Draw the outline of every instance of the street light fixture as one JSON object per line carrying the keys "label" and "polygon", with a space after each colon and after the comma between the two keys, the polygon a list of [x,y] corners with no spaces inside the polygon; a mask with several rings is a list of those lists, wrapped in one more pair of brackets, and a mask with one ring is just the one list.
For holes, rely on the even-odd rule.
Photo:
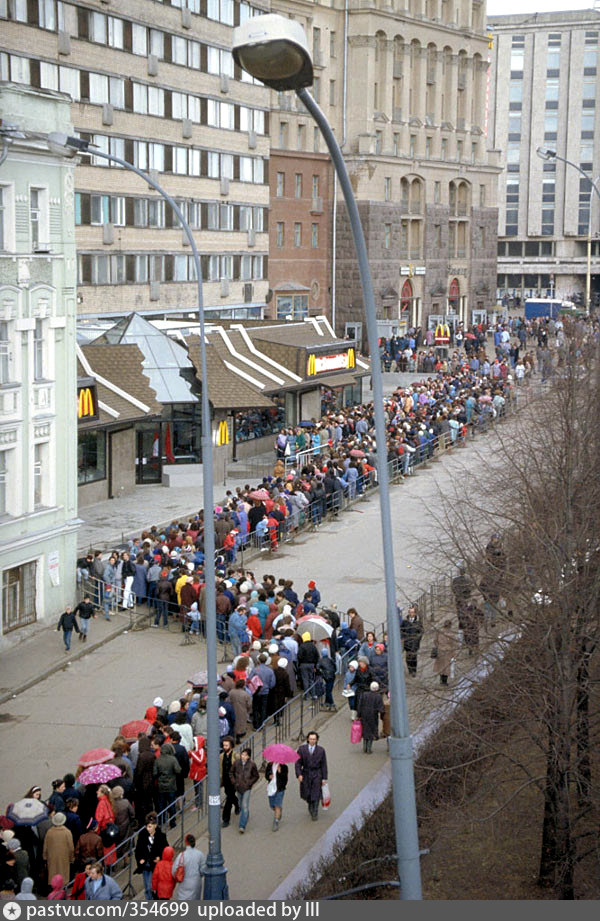
{"label": "street light fixture", "polygon": [[378,332],[372,282],[361,221],[342,153],[327,119],[306,87],[312,83],[312,67],[305,32],[297,22],[274,14],[255,17],[235,29],[233,35],[233,57],[237,64],[268,86],[277,90],[294,90],[319,127],[329,150],[344,196],[352,231],[360,273],[370,354],[377,451],[377,465],[384,568],[388,638],[390,647],[390,700],[391,734],[388,741],[391,762],[397,861],[402,900],[422,900],[421,888],[412,745],[409,725],[402,657],[399,616],[397,611],[387,456],[386,431],[383,404],[383,385],[381,368],[378,359]]}
{"label": "street light fixture", "polygon": [[207,776],[209,847],[205,871],[204,900],[228,900],[227,871],[221,849],[221,818],[218,708],[215,561],[215,540],[213,510],[213,467],[210,410],[208,394],[208,381],[201,263],[193,233],[176,201],[149,175],[127,161],[99,149],[83,139],[56,132],[46,135],[47,146],[54,152],[67,157],[86,152],[113,162],[135,173],[160,194],[171,207],[181,224],[191,248],[196,271],[200,341],[202,388],[201,448],[203,471],[205,600],[208,692],[207,701]]}
{"label": "street light fixture", "polygon": [[[600,176],[593,180],[580,165],[558,154],[555,149],[539,146],[536,150],[537,155],[545,161],[558,160],[576,169],[589,183],[591,187],[600,200]],[[588,316],[590,315],[591,287],[591,251],[592,229],[592,200],[590,196],[590,204],[588,224],[587,255],[586,288],[586,312]]]}

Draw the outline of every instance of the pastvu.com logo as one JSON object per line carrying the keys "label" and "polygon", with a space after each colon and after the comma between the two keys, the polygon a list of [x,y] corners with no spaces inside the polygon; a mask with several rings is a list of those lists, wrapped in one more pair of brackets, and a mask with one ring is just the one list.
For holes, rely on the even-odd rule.
{"label": "pastvu.com logo", "polygon": [[4,917],[10,921],[17,921],[20,917],[22,913],[22,909],[18,902],[14,901],[9,901],[5,903],[2,909]]}

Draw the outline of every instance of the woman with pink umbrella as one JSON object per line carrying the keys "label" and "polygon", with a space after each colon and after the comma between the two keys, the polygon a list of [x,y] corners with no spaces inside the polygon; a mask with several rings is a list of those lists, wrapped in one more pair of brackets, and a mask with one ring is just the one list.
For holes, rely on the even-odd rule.
{"label": "woman with pink umbrella", "polygon": [[263,758],[268,761],[265,771],[265,778],[267,782],[267,793],[269,805],[274,813],[272,829],[275,833],[278,829],[282,815],[282,806],[289,775],[288,764],[296,762],[300,756],[290,747],[281,743],[269,745],[263,752]]}

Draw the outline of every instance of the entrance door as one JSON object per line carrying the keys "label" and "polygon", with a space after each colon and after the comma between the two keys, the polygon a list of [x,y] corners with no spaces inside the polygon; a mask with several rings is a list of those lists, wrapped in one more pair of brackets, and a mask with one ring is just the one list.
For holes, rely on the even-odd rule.
{"label": "entrance door", "polygon": [[160,483],[162,479],[162,455],[160,429],[160,424],[156,422],[156,426],[140,426],[136,431],[136,484]]}
{"label": "entrance door", "polygon": [[475,326],[480,323],[485,324],[487,321],[487,310],[483,309],[474,309],[472,312],[472,322]]}

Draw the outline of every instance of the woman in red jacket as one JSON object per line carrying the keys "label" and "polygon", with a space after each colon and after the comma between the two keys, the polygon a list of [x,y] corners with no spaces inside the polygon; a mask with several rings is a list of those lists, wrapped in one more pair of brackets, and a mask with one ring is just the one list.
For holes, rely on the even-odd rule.
{"label": "woman in red jacket", "polygon": [[[115,822],[115,816],[112,803],[110,788],[103,783],[97,790],[98,804],[95,813],[95,818],[98,823],[98,833],[102,837],[105,830],[108,825]],[[116,861],[116,846],[113,844],[106,846],[103,838],[104,850],[104,864],[108,867],[112,866]]]}
{"label": "woman in red jacket", "polygon": [[194,738],[194,747],[189,753],[190,764],[189,777],[194,782],[195,805],[191,808],[194,810],[202,808],[202,784],[206,776],[207,770],[206,759],[205,738],[200,735]]}
{"label": "woman in red jacket", "polygon": [[259,640],[262,636],[263,630],[258,614],[258,609],[254,607],[250,607],[250,615],[247,619],[247,628],[251,630],[253,641]]}
{"label": "woman in red jacket", "polygon": [[174,849],[170,846],[166,846],[163,851],[161,860],[156,863],[152,876],[152,889],[156,894],[156,898],[160,900],[171,900],[175,885],[175,880],[172,873],[172,869],[174,854]]}

